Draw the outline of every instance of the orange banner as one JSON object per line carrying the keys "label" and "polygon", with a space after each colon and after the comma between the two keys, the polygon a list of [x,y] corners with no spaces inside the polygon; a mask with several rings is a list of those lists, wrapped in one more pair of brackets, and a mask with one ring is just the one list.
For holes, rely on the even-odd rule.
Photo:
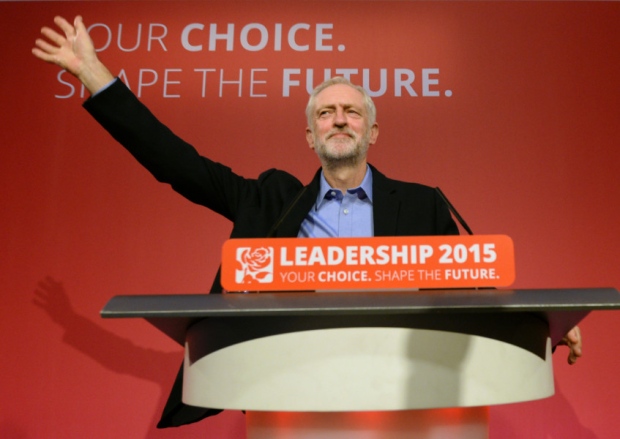
{"label": "orange banner", "polygon": [[222,257],[222,284],[227,292],[247,291],[371,290],[431,288],[464,288],[509,286],[515,280],[514,249],[512,239],[504,235],[478,235],[474,236],[444,236],[304,239],[295,238],[231,239],[224,243]]}

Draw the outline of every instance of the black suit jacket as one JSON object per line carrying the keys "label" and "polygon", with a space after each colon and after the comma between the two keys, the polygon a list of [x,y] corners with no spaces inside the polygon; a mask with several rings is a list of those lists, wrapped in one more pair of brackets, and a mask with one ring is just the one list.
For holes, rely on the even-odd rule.
{"label": "black suit jacket", "polygon": [[[256,179],[248,179],[237,175],[229,168],[200,155],[194,148],[175,135],[153,115],[129,90],[118,80],[108,88],[85,102],[84,106],[103,127],[161,182],[167,183],[183,196],[224,216],[234,223],[230,238],[277,237],[297,237],[303,219],[318,198],[320,169],[309,185],[305,186],[289,173],[274,169],[264,172]],[[373,177],[373,216],[375,236],[405,236],[458,234],[458,230],[445,204],[431,187],[389,179],[371,166]],[[158,427],[176,426],[196,421],[220,411],[186,406],[181,403],[181,376],[178,376]],[[222,292],[218,273],[210,292]]]}

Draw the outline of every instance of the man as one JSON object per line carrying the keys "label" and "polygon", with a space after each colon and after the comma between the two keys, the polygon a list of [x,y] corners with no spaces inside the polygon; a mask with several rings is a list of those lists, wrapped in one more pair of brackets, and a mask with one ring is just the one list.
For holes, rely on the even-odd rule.
{"label": "man", "polygon": [[[367,163],[368,148],[376,142],[379,132],[374,104],[366,92],[343,78],[335,78],[322,84],[312,93],[306,111],[308,122],[305,139],[318,156],[322,166],[310,184],[305,186],[289,173],[273,169],[263,172],[258,179],[247,179],[233,173],[229,168],[199,155],[195,149],[176,136],[153,116],[138,100],[99,60],[80,16],[72,24],[57,16],[54,21],[65,35],[44,27],[41,32],[48,40],[38,39],[32,54],[43,60],[60,66],[78,78],[92,94],[84,105],[97,121],[161,182],[169,183],[178,192],[190,200],[214,210],[233,222],[232,238],[266,237],[390,236],[458,234],[458,230],[445,204],[434,190],[428,187],[389,179]],[[159,427],[165,427],[192,422],[214,413],[212,411],[180,405],[180,388],[175,386]],[[564,340],[570,347],[569,363],[573,363],[581,354],[581,340],[579,330],[575,327]],[[210,292],[222,292],[218,273]]]}

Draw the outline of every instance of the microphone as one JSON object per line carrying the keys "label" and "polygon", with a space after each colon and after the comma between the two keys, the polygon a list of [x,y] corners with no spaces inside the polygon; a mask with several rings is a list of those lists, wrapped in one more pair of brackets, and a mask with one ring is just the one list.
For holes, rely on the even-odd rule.
{"label": "microphone", "polygon": [[[465,221],[443,193],[439,187],[435,187],[435,189],[440,196],[446,204],[451,212],[457,220],[464,230],[466,230],[469,235],[473,235],[472,231]],[[496,287],[476,287],[475,290],[496,290]]]}
{"label": "microphone", "polygon": [[443,193],[439,187],[435,187],[435,189],[440,196],[446,204],[451,212],[457,220],[464,230],[466,230],[469,235],[473,235],[473,233],[465,221]]}

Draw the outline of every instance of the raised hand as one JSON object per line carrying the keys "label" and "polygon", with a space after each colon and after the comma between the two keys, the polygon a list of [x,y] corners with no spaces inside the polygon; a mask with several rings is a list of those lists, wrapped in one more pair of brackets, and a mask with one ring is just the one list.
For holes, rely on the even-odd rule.
{"label": "raised hand", "polygon": [[41,32],[46,39],[38,38],[32,52],[38,59],[57,65],[77,77],[86,87],[93,94],[111,81],[113,77],[109,71],[98,59],[93,42],[86,29],[81,16],[77,16],[72,26],[65,18],[55,16],[54,21],[62,33],[48,27],[42,27]]}

